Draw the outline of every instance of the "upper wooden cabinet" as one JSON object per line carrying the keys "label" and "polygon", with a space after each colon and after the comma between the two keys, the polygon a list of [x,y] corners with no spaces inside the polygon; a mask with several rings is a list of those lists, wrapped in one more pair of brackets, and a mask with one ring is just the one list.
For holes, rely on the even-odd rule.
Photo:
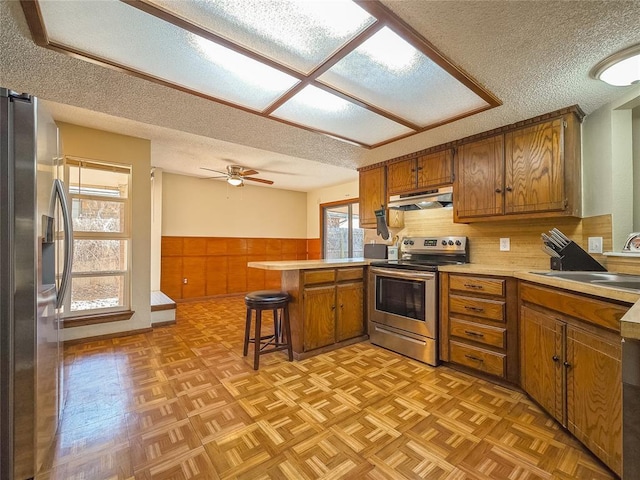
{"label": "upper wooden cabinet", "polygon": [[581,208],[580,171],[580,127],[576,112],[571,112],[479,140],[461,145],[455,158],[454,208],[454,221],[463,223],[510,218],[565,216],[579,216]]}
{"label": "upper wooden cabinet", "polygon": [[456,174],[453,197],[455,221],[463,219],[467,221],[478,217],[502,215],[504,211],[504,205],[502,191],[503,186],[504,150],[504,144],[503,135],[487,138],[463,145],[457,151],[455,168]]}
{"label": "upper wooden cabinet", "polygon": [[374,228],[377,226],[375,210],[379,210],[382,206],[386,207],[387,202],[386,183],[386,166],[381,166],[370,169],[360,171],[359,176],[359,215],[360,227],[365,228]]}
{"label": "upper wooden cabinet", "polygon": [[389,164],[387,168],[387,188],[389,196],[426,190],[444,185],[452,184],[453,178],[453,149],[440,150],[442,151],[397,161]]}

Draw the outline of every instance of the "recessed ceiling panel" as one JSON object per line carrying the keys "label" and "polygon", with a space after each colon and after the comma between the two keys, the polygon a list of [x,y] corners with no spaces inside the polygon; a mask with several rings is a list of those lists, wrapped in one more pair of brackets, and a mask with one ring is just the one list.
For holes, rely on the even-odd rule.
{"label": "recessed ceiling panel", "polygon": [[155,77],[185,88],[241,106],[261,111],[299,81],[284,73],[145,13],[122,2],[112,1],[61,1],[39,2],[49,41],[129,69]]}
{"label": "recessed ceiling panel", "polygon": [[422,127],[442,123],[455,117],[487,107],[488,103],[388,27],[384,27],[318,78],[319,81]]}
{"label": "recessed ceiling panel", "polygon": [[315,1],[285,0],[216,0],[194,1],[152,0],[148,3],[154,4],[175,15],[246,48],[302,73],[309,73],[324,61],[333,53],[367,27],[377,20],[351,0]]}
{"label": "recessed ceiling panel", "polygon": [[312,129],[322,131],[346,139],[366,145],[373,145],[414,132],[410,129],[404,126],[314,86],[307,86],[292,98],[272,113],[273,116],[284,120],[306,126]]}

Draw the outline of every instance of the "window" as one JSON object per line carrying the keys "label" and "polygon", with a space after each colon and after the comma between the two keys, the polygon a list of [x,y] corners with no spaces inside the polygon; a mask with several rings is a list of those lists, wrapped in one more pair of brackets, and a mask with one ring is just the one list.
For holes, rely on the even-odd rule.
{"label": "window", "polygon": [[77,316],[130,310],[130,240],[131,212],[130,200],[131,168],[120,164],[116,165],[66,157],[65,162],[65,179],[69,192],[74,240],[74,246],[70,293],[65,300],[65,310],[68,316]]}
{"label": "window", "polygon": [[323,258],[328,259],[363,257],[364,241],[364,230],[359,227],[359,204],[357,200],[354,202],[335,202],[321,205]]}

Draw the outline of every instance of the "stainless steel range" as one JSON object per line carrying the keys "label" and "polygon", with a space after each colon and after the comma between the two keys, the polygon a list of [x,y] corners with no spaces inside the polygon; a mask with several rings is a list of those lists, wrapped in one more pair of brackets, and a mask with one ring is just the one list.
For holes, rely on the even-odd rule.
{"label": "stainless steel range", "polygon": [[401,243],[401,260],[374,262],[369,267],[369,296],[368,301],[369,335],[372,343],[435,366],[438,362],[438,266],[450,264],[460,264],[468,262],[468,239],[464,237],[444,236],[446,237],[406,237]]}

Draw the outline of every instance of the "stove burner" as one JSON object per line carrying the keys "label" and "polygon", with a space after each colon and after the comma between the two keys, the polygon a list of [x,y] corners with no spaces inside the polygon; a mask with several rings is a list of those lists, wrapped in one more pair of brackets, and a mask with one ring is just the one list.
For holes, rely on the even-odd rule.
{"label": "stove burner", "polygon": [[376,262],[370,264],[373,266],[421,271],[437,271],[439,265],[450,265],[463,264],[468,262],[468,239],[465,237],[445,236],[443,237],[407,237],[403,239],[401,247],[402,253],[402,259]]}

